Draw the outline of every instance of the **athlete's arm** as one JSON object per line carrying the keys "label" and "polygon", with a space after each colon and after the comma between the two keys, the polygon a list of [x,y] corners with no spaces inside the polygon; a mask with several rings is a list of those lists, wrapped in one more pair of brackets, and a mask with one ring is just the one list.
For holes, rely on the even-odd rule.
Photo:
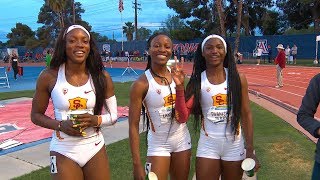
{"label": "athlete's arm", "polygon": [[110,113],[105,114],[101,116],[102,118],[102,123],[101,125],[107,126],[112,125],[116,123],[118,117],[117,112],[117,102],[116,97],[114,93],[114,86],[111,78],[109,74],[110,73],[104,72],[106,79],[106,99],[106,103],[110,111]]}
{"label": "athlete's arm", "polygon": [[192,96],[186,103],[185,100],[184,87],[178,86],[176,88],[176,98],[175,107],[176,115],[176,119],[179,123],[183,123],[187,122],[188,119],[191,112],[192,107],[194,98],[194,96]]}
{"label": "athlete's arm", "polygon": [[[172,78],[174,81],[176,85],[176,91],[175,110],[175,116],[176,120],[180,123],[186,123],[190,114],[193,101],[193,98],[190,98],[188,102],[186,104],[185,100],[184,89],[184,85],[185,75],[183,69],[183,59],[180,64],[181,65],[177,65],[177,60],[175,56],[176,64],[176,65],[171,67],[171,72]],[[192,102],[190,101],[191,99],[192,101]],[[191,102],[191,106],[190,104]]]}
{"label": "athlete's arm", "polygon": [[146,75],[143,75],[136,81],[132,84],[130,91],[129,113],[129,135],[130,145],[133,163],[134,177],[134,179],[138,179],[140,180],[144,179],[145,175],[145,174],[142,162],[141,164],[140,149],[140,145],[139,147],[140,141],[139,130],[140,118],[142,106],[142,102],[145,96],[148,89],[148,82],[145,76]]}
{"label": "athlete's arm", "polygon": [[246,144],[246,156],[252,158],[256,161],[256,169],[257,171],[260,166],[259,162],[257,159],[254,153],[253,138],[253,124],[252,113],[250,107],[250,103],[248,93],[248,86],[246,78],[244,74],[239,74],[240,76],[241,83],[242,97],[241,112],[241,116],[242,128],[244,132],[244,136]]}

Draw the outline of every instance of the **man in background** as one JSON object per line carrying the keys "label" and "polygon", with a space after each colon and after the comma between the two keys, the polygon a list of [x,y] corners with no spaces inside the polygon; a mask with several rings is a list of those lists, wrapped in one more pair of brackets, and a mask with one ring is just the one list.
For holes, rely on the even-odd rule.
{"label": "man in background", "polygon": [[261,58],[263,51],[263,49],[259,47],[257,47],[257,54],[256,58],[257,62],[257,65],[260,65]]}
{"label": "man in background", "polygon": [[268,63],[272,63],[272,50],[271,45],[268,45]]}
{"label": "man in background", "polygon": [[297,50],[298,49],[296,45],[294,43],[294,45],[291,50],[291,53],[293,57],[293,61],[295,65],[296,64],[296,60]]}
{"label": "man in background", "polygon": [[52,57],[50,50],[47,50],[47,53],[45,59],[46,63],[46,67],[48,67],[49,69]]}
{"label": "man in background", "polygon": [[290,61],[290,58],[291,50],[289,45],[287,45],[287,48],[285,50],[286,61],[289,65]]}
{"label": "man in background", "polygon": [[282,44],[280,44],[276,47],[278,51],[278,54],[275,60],[276,67],[277,71],[277,85],[274,87],[279,88],[283,87],[283,70],[285,67],[286,60],[286,56],[284,50],[284,48]]}
{"label": "man in background", "polygon": [[318,138],[315,154],[315,160],[313,168],[312,178],[310,179],[315,180],[319,180],[320,178],[320,139],[319,141],[320,133],[320,122],[316,119],[315,118],[315,114],[319,105],[320,101],[320,88],[319,84],[320,80],[320,74],[318,74],[313,77],[309,83],[308,87],[304,96],[302,100],[302,102],[297,115],[297,120],[301,127],[302,127],[312,135],[313,137]]}

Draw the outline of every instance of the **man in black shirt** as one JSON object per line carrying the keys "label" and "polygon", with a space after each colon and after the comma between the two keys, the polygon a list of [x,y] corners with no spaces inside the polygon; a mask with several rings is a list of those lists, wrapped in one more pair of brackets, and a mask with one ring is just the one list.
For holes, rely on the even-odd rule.
{"label": "man in black shirt", "polygon": [[[316,120],[314,116],[317,110],[320,100],[320,74],[318,74],[312,78],[306,91],[306,93],[302,100],[302,103],[300,107],[299,111],[297,115],[297,120],[300,125],[312,135],[316,138],[320,137],[320,121]],[[320,144],[319,138],[316,146],[315,162],[312,176],[312,180],[319,180],[320,178]]]}

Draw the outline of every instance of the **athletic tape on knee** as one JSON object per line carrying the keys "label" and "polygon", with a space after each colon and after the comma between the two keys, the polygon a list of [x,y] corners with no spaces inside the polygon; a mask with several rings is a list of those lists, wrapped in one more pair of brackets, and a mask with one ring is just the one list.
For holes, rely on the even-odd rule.
{"label": "athletic tape on knee", "polygon": [[106,98],[106,103],[110,111],[110,115],[109,113],[107,114],[101,115],[102,121],[101,125],[105,126],[109,126],[114,124],[116,121],[118,117],[117,112],[117,102],[116,97],[115,95],[111,97],[107,99]]}

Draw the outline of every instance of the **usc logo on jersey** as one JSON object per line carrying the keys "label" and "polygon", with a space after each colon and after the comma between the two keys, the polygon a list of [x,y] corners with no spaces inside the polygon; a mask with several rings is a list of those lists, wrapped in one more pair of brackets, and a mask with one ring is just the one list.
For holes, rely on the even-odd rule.
{"label": "usc logo on jersey", "polygon": [[173,96],[169,95],[163,98],[165,102],[164,105],[164,107],[167,107],[173,105],[171,104],[175,104],[176,94],[172,94],[172,95]]}
{"label": "usc logo on jersey", "polygon": [[67,100],[69,101],[69,110],[85,109],[87,109],[87,101],[89,100],[84,98],[78,97],[75,98]]}
{"label": "usc logo on jersey", "polygon": [[226,106],[227,104],[227,95],[225,94],[220,94],[220,93],[212,97],[213,102],[213,106],[217,107],[218,106]]}

